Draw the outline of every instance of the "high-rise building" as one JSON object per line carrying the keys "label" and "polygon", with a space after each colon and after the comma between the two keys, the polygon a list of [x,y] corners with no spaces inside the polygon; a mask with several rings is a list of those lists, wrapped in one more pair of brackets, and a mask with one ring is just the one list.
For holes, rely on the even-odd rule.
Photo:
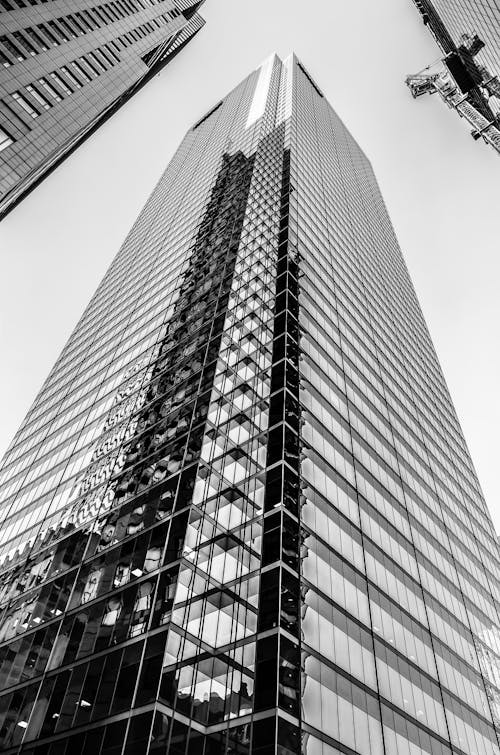
{"label": "high-rise building", "polygon": [[114,0],[102,3],[77,0],[71,2],[39,0],[0,0],[0,219],[4,216],[64,159],[182,49],[202,27],[204,22],[197,11],[205,0]]}
{"label": "high-rise building", "polygon": [[496,536],[413,288],[370,164],[303,65],[293,56],[283,61],[274,55],[191,127],[90,303],[6,454],[2,471],[0,629],[0,746],[6,755],[242,754],[265,755],[499,755],[500,693],[499,551]]}
{"label": "high-rise building", "polygon": [[500,8],[495,0],[484,0],[480,3],[470,0],[413,0],[416,6],[439,46],[444,57],[441,64],[426,66],[420,73],[408,76],[407,82],[415,98],[425,93],[439,93],[442,99],[473,127],[472,135],[476,139],[482,138],[500,153]]}

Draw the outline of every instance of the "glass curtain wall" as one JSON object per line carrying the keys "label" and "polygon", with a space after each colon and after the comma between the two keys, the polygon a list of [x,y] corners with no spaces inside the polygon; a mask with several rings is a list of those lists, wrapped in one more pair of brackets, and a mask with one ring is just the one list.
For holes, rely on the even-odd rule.
{"label": "glass curtain wall", "polygon": [[0,608],[0,744],[4,752],[28,755],[168,753],[179,755],[339,755],[499,755],[500,712],[499,555],[496,535],[408,273],[369,162],[298,58],[272,56],[190,129],[77,326],[6,455],[2,469]]}

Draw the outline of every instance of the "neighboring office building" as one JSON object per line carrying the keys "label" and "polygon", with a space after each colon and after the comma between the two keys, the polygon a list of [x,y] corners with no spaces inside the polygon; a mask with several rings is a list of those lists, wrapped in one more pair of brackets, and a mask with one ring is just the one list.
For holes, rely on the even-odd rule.
{"label": "neighboring office building", "polygon": [[443,65],[432,64],[418,73],[408,77],[407,82],[415,97],[425,93],[438,92],[447,104],[453,108],[473,126],[472,136],[476,139],[483,138],[500,153],[500,7],[495,0],[459,0],[413,0],[427,26],[444,54]]}
{"label": "neighboring office building", "polygon": [[190,754],[321,755],[498,755],[499,554],[496,536],[421,311],[369,162],[299,61],[272,56],[190,129],[95,294],[6,454],[0,479],[3,490],[0,601],[0,745],[6,755]]}
{"label": "neighboring office building", "polygon": [[70,153],[180,51],[205,24],[197,12],[202,3],[189,0],[116,0],[100,2],[85,0],[29,0],[0,0],[0,219],[7,213]]}

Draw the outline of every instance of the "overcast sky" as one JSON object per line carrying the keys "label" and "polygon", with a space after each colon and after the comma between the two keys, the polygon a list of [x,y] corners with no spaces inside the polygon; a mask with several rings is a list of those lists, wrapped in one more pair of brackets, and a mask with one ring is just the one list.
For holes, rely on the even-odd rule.
{"label": "overcast sky", "polygon": [[0,344],[2,359],[0,374],[0,455],[4,452],[81,313],[187,128],[273,51],[284,57],[294,50],[371,159],[415,285],[495,523],[500,531],[497,429],[500,425],[499,363],[500,259],[498,252],[498,188],[500,161],[491,148],[471,138],[467,125],[434,96],[414,101],[403,83],[406,73],[418,71],[439,55],[411,0],[307,0],[208,0],[201,11],[208,23],[194,41],[156,78],[80,148],[0,224]]}

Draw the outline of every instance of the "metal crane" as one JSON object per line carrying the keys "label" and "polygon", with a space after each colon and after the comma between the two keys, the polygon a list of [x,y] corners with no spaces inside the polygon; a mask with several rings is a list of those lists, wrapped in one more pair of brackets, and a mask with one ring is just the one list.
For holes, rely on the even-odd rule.
{"label": "metal crane", "polygon": [[500,154],[500,130],[498,120],[494,115],[490,120],[478,109],[476,103],[470,99],[470,94],[462,92],[448,71],[444,67],[439,72],[423,71],[407,77],[406,82],[414,98],[427,94],[438,93],[445,103],[451,108],[457,111],[473,128],[471,134],[475,140],[482,138]]}
{"label": "metal crane", "polygon": [[414,98],[428,94],[438,93],[447,105],[458,112],[473,128],[471,134],[475,140],[482,138],[500,154],[500,117],[491,108],[489,100],[492,97],[500,100],[500,79],[489,72],[486,67],[477,63],[475,57],[485,45],[477,34],[462,34],[459,45],[455,43],[436,10],[431,0],[413,0],[421,15],[424,24],[428,26],[445,56],[418,73],[407,77],[406,82]]}

